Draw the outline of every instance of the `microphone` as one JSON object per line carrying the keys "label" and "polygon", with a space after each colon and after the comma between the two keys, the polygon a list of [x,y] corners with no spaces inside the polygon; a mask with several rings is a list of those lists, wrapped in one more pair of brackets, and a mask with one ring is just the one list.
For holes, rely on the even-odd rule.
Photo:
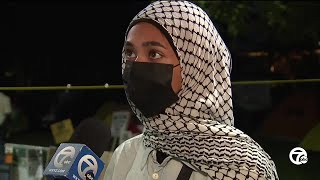
{"label": "microphone", "polygon": [[62,143],[60,145],[43,173],[43,175],[50,179],[73,180],[98,180],[99,177],[105,165],[103,161],[88,147],[84,144]]}

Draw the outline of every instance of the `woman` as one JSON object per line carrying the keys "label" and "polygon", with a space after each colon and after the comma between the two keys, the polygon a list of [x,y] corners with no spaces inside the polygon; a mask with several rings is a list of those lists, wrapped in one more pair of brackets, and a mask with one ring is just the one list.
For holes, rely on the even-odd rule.
{"label": "woman", "polygon": [[229,51],[208,16],[201,8],[187,1],[158,1],[149,5],[134,17],[127,30],[123,52],[123,63],[122,70],[124,82],[126,86],[125,91],[130,105],[133,111],[145,127],[143,134],[128,140],[119,146],[115,151],[106,171],[105,180],[125,180],[162,179],[166,180],[175,179],[195,179],[199,180],[220,179],[278,179],[275,165],[268,154],[251,138],[233,126],[234,121],[232,107],[230,74],[231,68],[231,59]]}

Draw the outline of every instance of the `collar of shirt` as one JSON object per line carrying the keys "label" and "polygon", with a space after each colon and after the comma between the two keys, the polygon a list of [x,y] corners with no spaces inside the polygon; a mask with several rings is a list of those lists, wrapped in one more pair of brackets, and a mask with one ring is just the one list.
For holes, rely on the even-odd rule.
{"label": "collar of shirt", "polygon": [[146,147],[142,146],[145,148],[141,161],[141,165],[140,169],[142,170],[145,166],[147,163],[148,158],[153,149],[151,148]]}
{"label": "collar of shirt", "polygon": [[159,171],[159,170],[167,165],[167,163],[173,158],[170,156],[166,157],[161,164],[158,163],[156,155],[157,151],[149,147],[143,147],[145,148],[145,152],[144,150],[141,166],[140,169],[142,170],[146,165],[148,161],[149,156],[151,155],[152,161],[156,164],[158,165],[155,171]]}

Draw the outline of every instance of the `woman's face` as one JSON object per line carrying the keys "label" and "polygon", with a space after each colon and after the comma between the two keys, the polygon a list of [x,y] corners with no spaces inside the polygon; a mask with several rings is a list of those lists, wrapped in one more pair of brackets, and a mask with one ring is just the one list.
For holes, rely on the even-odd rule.
{"label": "woman's face", "polygon": [[173,75],[171,84],[172,88],[175,93],[180,92],[182,84],[181,72],[181,68],[179,64],[179,61],[175,53],[170,44],[166,38],[161,32],[161,31],[150,23],[142,22],[133,26],[130,30],[127,37],[127,41],[125,42],[124,51],[125,56],[127,60],[141,62],[154,63],[171,64],[176,67],[173,70]]}

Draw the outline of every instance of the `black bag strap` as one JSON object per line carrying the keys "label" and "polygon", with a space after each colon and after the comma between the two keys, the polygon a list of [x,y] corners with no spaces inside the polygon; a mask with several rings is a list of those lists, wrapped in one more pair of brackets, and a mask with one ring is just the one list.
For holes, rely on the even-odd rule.
{"label": "black bag strap", "polygon": [[177,178],[177,180],[189,180],[193,171],[191,168],[184,164],[183,165],[179,174]]}
{"label": "black bag strap", "polygon": [[[180,161],[183,165],[177,178],[177,180],[189,180],[193,171],[193,169],[191,169],[191,168]],[[168,155],[165,154],[160,151],[157,151],[156,154],[156,156],[158,163],[162,163],[163,161]]]}

